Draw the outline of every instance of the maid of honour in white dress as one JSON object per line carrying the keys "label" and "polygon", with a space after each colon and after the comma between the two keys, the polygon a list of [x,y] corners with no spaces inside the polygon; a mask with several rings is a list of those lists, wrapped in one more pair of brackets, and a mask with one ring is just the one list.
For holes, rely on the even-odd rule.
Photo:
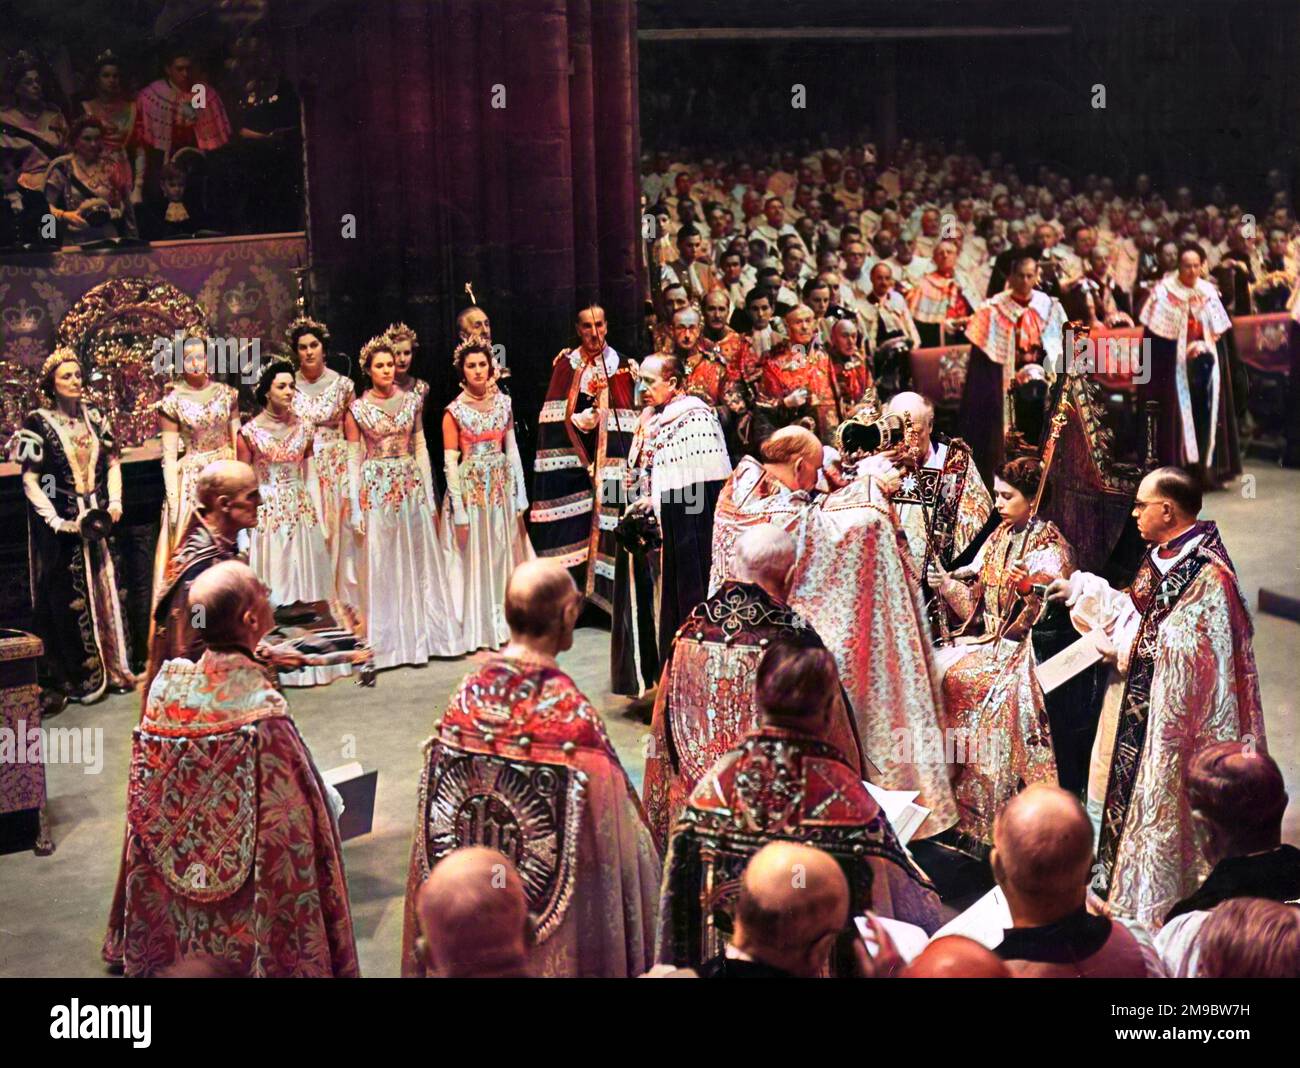
{"label": "maid of honour in white dress", "polygon": [[236,390],[208,376],[206,342],[199,338],[190,338],[183,343],[182,376],[158,403],[162,448],[162,469],[166,494],[154,566],[154,590],[160,589],[172,552],[183,535],[197,504],[196,489],[198,475],[210,461],[235,459],[235,441],[240,427]]}
{"label": "maid of honour in white dress", "polygon": [[[271,602],[276,605],[323,601],[331,604],[335,598],[334,572],[320,526],[320,486],[313,460],[313,425],[293,412],[294,368],[285,361],[271,364],[262,374],[255,394],[262,411],[239,431],[238,458],[256,468],[261,498],[257,526],[250,535],[249,566],[271,590]],[[291,686],[320,685],[351,674],[350,664],[305,667],[280,673],[281,683]]]}
{"label": "maid of honour in white dress", "polygon": [[417,393],[400,391],[394,384],[395,365],[390,341],[374,338],[362,348],[361,365],[369,375],[373,387],[350,405],[344,424],[348,443],[356,593],[344,597],[360,609],[377,668],[424,663],[432,656],[451,657],[467,651],[454,611],[442,547],[438,542],[431,466],[421,425],[422,403]]}
{"label": "maid of honour in white dress", "polygon": [[308,318],[299,318],[289,326],[287,336],[298,366],[293,404],[295,413],[314,426],[313,450],[314,464],[320,480],[322,533],[330,559],[334,583],[340,591],[347,583],[343,568],[349,556],[341,550],[351,536],[347,521],[350,500],[348,450],[343,431],[345,413],[355,397],[353,381],[326,366],[325,359],[329,336],[327,328],[323,324]]}
{"label": "maid of honour in white dress", "polygon": [[535,556],[522,517],[528,506],[524,475],[514,435],[511,398],[492,388],[495,375],[490,346],[480,340],[468,340],[456,349],[453,360],[465,388],[445,410],[442,428],[448,490],[443,506],[442,541],[451,561],[450,574],[458,619],[462,622],[466,649],[497,648],[510,640],[503,607],[508,578],[516,565]]}

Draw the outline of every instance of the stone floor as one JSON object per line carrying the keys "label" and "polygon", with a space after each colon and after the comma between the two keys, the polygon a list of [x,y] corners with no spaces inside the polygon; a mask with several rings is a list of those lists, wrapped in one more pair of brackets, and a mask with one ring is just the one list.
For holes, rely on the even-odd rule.
{"label": "stone floor", "polygon": [[[89,707],[72,706],[50,724],[103,728],[103,770],[87,775],[81,766],[54,765],[49,768],[50,813],[57,850],[49,858],[21,852],[0,857],[0,976],[93,976],[106,974],[98,954],[121,849],[129,740],[138,705],[136,697],[118,696]],[[397,975],[404,887],[420,762],[420,746],[451,690],[466,671],[464,661],[448,661],[384,672],[371,691],[344,681],[320,690],[290,692],[295,718],[321,768],[355,760],[380,771],[373,833],[346,843],[344,851],[363,975]],[[1205,517],[1219,520],[1253,608],[1260,584],[1296,596],[1300,588],[1300,472],[1255,463],[1241,486],[1209,499]],[[1300,624],[1256,614],[1255,651],[1262,681],[1270,750],[1284,769],[1291,797],[1300,799]],[[599,697],[611,736],[638,787],[643,769],[642,742],[646,728],[629,715],[626,701],[608,694],[608,633],[585,628],[561,662],[589,694]],[[1300,843],[1300,803],[1297,799],[1287,813],[1286,839]]]}

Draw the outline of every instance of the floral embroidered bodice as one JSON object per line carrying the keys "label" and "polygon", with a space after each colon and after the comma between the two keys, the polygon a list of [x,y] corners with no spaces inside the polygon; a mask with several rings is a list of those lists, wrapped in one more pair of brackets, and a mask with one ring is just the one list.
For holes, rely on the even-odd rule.
{"label": "floral embroidered bodice", "polygon": [[366,460],[397,458],[413,458],[412,434],[419,428],[418,419],[422,404],[416,392],[403,393],[400,406],[391,412],[378,402],[365,396],[351,403],[350,410],[364,439]]}
{"label": "floral embroidered bodice", "polygon": [[315,439],[318,444],[342,440],[342,425],[344,413],[354,399],[354,388],[351,380],[327,368],[315,382],[308,382],[300,373],[295,376],[296,387],[293,404],[294,413],[313,424],[316,429]]}
{"label": "floral embroidered bodice", "polygon": [[509,397],[497,392],[488,410],[481,410],[458,398],[447,407],[458,425],[461,455],[463,459],[503,453],[504,439],[511,420],[511,403]]}
{"label": "floral embroidered bodice", "polygon": [[230,422],[237,414],[237,395],[234,389],[222,383],[216,383],[196,392],[185,386],[178,386],[170,391],[159,404],[160,412],[177,423],[187,456],[200,453],[207,454],[231,450]]}
{"label": "floral embroidered bodice", "polygon": [[240,434],[253,453],[253,462],[259,481],[261,500],[258,515],[258,530],[284,529],[301,524],[315,526],[319,521],[315,508],[307,491],[303,476],[304,459],[312,439],[313,427],[307,420],[297,419],[286,429],[267,426],[257,419],[241,427]]}

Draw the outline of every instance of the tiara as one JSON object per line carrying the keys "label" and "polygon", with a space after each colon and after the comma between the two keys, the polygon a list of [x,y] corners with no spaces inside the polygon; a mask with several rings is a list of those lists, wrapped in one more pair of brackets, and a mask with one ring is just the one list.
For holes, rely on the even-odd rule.
{"label": "tiara", "polygon": [[409,340],[413,347],[418,347],[418,335],[414,330],[403,322],[392,323],[385,332],[386,337],[393,343],[404,340]]}
{"label": "tiara", "polygon": [[452,359],[454,366],[460,367],[469,351],[482,351],[487,353],[495,368],[496,365],[495,355],[492,351],[492,345],[480,337],[473,337],[462,340],[453,350]]}
{"label": "tiara", "polygon": [[392,339],[385,333],[373,337],[362,346],[359,356],[361,366],[368,369],[371,359],[376,352],[383,351],[391,351]]}
{"label": "tiara", "polygon": [[94,64],[94,69],[98,70],[102,66],[111,64],[117,66],[120,62],[118,57],[111,48],[105,50],[95,57]]}
{"label": "tiara", "polygon": [[320,341],[323,346],[328,345],[329,337],[328,328],[322,323],[307,316],[300,316],[292,321],[285,330],[285,339],[292,349],[296,348],[294,334],[300,332],[314,334]]}
{"label": "tiara", "polygon": [[74,362],[80,366],[80,357],[71,347],[59,347],[54,349],[50,356],[43,362],[40,373],[42,380],[63,363]]}
{"label": "tiara", "polygon": [[29,69],[39,64],[34,54],[24,49],[20,49],[12,58],[10,69],[17,70]]}

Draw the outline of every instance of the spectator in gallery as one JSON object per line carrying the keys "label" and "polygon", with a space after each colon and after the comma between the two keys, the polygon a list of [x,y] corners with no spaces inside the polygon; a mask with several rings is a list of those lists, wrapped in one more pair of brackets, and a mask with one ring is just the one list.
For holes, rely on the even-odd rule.
{"label": "spectator in gallery", "polygon": [[289,81],[280,75],[267,37],[253,33],[238,39],[233,46],[236,80],[241,89],[233,107],[235,135],[227,164],[233,185],[233,218],[240,220],[246,233],[263,233],[301,230],[302,174],[300,102]]}
{"label": "spectator in gallery", "polygon": [[145,148],[146,162],[144,194],[156,189],[163,164],[171,161],[181,149],[192,148],[206,154],[222,148],[230,141],[231,129],[224,105],[214,86],[197,80],[193,56],[189,50],[177,47],[169,51],[165,57],[164,74],[141,91],[137,100],[138,138]]}
{"label": "spectator in gallery", "polygon": [[73,124],[69,137],[72,151],[53,160],[45,173],[44,191],[51,210],[58,222],[59,234],[64,244],[84,244],[94,241],[138,236],[130,183],[123,180],[119,170],[104,157],[104,125],[101,120],[84,114]]}
{"label": "spectator in gallery", "polygon": [[144,153],[136,138],[137,108],[135,100],[126,93],[122,77],[121,61],[112,50],[105,50],[96,57],[92,69],[93,95],[81,102],[82,111],[102,123],[103,159],[112,172],[116,182],[130,187],[132,203],[139,205],[143,199]]}
{"label": "spectator in gallery", "polygon": [[19,184],[25,188],[41,192],[49,162],[65,152],[68,142],[68,125],[60,109],[47,100],[41,67],[31,53],[20,51],[9,66],[3,85],[3,98],[12,102],[11,106],[0,108],[0,148],[25,150]]}
{"label": "spectator in gallery", "polygon": [[149,241],[175,240],[194,236],[204,228],[202,212],[191,195],[189,172],[175,161],[164,165],[160,172],[160,196],[148,199],[137,211],[140,236]]}

